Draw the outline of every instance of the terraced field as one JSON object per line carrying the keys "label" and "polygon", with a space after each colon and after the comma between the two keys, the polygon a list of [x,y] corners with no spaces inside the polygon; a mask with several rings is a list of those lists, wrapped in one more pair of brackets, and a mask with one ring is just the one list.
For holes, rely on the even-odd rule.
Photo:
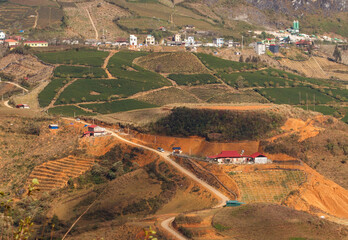
{"label": "terraced field", "polygon": [[81,49],[75,50],[76,49],[72,50],[63,51],[55,52],[48,52],[38,53],[35,55],[43,61],[52,64],[81,65],[100,67],[103,65],[104,59],[108,56],[108,52],[104,52],[90,49]]}
{"label": "terraced field", "polygon": [[66,186],[69,179],[75,178],[81,175],[90,169],[97,160],[91,159],[87,159],[70,156],[65,158],[46,162],[41,165],[34,168],[27,181],[28,186],[31,183],[32,179],[37,178],[39,182],[39,188],[41,192],[50,191],[54,189],[58,189]]}
{"label": "terraced field", "polygon": [[234,179],[241,191],[241,201],[246,203],[257,202],[264,202],[279,203],[292,191],[297,189],[299,185],[306,181],[307,178],[305,172],[301,171],[276,170],[272,171],[260,171],[244,173],[245,172],[229,172],[230,177]]}

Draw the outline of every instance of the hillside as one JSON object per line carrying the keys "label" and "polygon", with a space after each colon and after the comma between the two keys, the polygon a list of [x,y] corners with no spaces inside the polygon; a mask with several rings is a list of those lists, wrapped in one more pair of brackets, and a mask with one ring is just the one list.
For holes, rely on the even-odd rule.
{"label": "hillside", "polygon": [[237,238],[250,239],[344,239],[347,235],[348,227],[342,227],[329,221],[316,218],[305,212],[298,211],[274,204],[255,203],[239,207],[231,208],[224,208],[220,210],[200,212],[198,213],[180,215],[175,221],[176,226],[183,232],[195,239],[219,239],[222,237],[229,239]]}

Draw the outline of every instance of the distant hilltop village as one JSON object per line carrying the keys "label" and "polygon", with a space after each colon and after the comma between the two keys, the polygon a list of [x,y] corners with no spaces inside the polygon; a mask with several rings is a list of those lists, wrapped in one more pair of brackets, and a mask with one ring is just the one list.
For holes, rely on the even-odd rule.
{"label": "distant hilltop village", "polygon": [[[243,36],[241,36],[242,42],[217,36],[212,31],[204,31],[196,30],[195,25],[186,25],[177,33],[165,38],[157,39],[153,35],[149,34],[145,36],[138,36],[131,34],[129,38],[119,37],[113,40],[94,39],[65,39],[61,40],[53,39],[46,41],[35,41],[26,39],[21,36],[7,36],[4,31],[0,31],[0,43],[12,49],[21,46],[26,46],[34,48],[48,47],[50,45],[83,45],[96,47],[113,48],[128,48],[132,50],[139,50],[151,46],[183,47],[191,51],[195,51],[199,47],[227,48],[238,47],[243,49],[244,45]],[[247,31],[255,41],[247,46],[254,48],[255,52],[259,55],[265,54],[267,49],[273,53],[277,53],[281,47],[284,47],[288,44],[296,45],[298,47],[307,47],[313,45],[316,41],[320,42],[339,43],[347,43],[347,40],[325,36],[313,35],[308,35],[304,33],[300,33],[300,24],[298,20],[295,20],[292,27],[285,30],[273,31]],[[160,26],[157,31],[167,32],[167,28]],[[260,41],[256,41],[258,39],[263,39]],[[206,39],[211,39],[210,42]],[[241,53],[236,52],[237,55]]]}

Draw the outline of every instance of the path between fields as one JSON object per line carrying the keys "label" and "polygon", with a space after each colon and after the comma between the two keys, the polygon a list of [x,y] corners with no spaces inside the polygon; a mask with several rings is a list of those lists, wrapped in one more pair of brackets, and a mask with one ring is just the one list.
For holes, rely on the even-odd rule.
{"label": "path between fields", "polygon": [[37,26],[39,16],[38,9],[36,9],[35,12],[36,13],[35,20],[33,27],[34,30]]}
{"label": "path between fields", "polygon": [[8,104],[9,100],[5,101],[4,100],[4,105],[9,108],[14,108]]}
{"label": "path between fields", "polygon": [[[138,143],[135,143],[122,137],[114,132],[115,131],[105,128],[107,133],[109,133],[113,136],[122,141],[130,145],[137,146],[155,153],[162,157],[163,159],[177,169],[178,171],[187,176],[205,188],[212,193],[217,197],[220,198],[220,202],[213,208],[220,208],[224,206],[227,200],[231,199],[226,196],[218,190],[213,187],[204,181],[200,179],[194,174],[177,163],[169,157],[170,152],[160,152],[155,149],[149,147]],[[182,240],[188,239],[175,230],[172,226],[172,222],[174,221],[175,217],[171,217],[161,222],[161,226],[172,235],[177,239]],[[86,124],[91,124],[83,121],[80,121],[81,123]],[[70,120],[75,120],[70,118],[64,118]]]}
{"label": "path between fields", "polygon": [[60,95],[66,88],[77,80],[79,79],[76,78],[74,79],[65,85],[59,90],[50,103],[45,109],[46,110],[52,107],[53,107],[54,104],[59,97]]}
{"label": "path between fields", "polygon": [[99,39],[99,35],[95,25],[88,9],[86,7],[85,9],[87,12],[87,14],[89,18],[93,28],[95,32],[95,39],[98,40]]}
{"label": "path between fields", "polygon": [[110,58],[116,53],[119,51],[116,50],[111,50],[109,53],[109,54],[105,60],[104,59],[104,63],[102,67],[106,73],[108,77],[108,79],[116,79],[116,78],[112,76],[112,75],[107,68]]}

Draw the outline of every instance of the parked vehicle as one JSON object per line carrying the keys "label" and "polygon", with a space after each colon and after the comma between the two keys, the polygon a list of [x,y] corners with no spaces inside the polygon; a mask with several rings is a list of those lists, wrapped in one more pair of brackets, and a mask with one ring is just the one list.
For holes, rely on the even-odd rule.
{"label": "parked vehicle", "polygon": [[160,147],[159,147],[156,149],[160,152],[164,152],[164,149]]}

